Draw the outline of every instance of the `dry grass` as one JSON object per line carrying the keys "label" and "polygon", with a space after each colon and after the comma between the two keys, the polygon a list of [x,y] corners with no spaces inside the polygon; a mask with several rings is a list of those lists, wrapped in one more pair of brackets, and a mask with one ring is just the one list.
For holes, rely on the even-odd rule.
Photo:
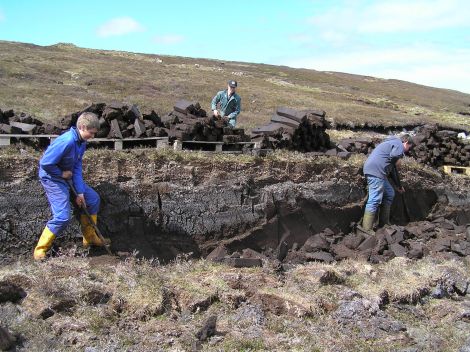
{"label": "dry grass", "polygon": [[[361,154],[354,154],[347,160],[336,157],[320,156],[311,156],[300,152],[285,150],[276,150],[264,157],[253,156],[248,154],[216,153],[209,153],[201,151],[176,151],[170,148],[162,149],[150,148],[138,148],[121,151],[116,151],[108,149],[89,149],[84,156],[84,163],[90,162],[96,159],[112,159],[117,162],[126,161],[132,161],[140,158],[148,160],[150,162],[169,162],[173,161],[184,164],[195,162],[202,164],[207,163],[215,165],[245,165],[279,163],[286,163],[325,166],[334,165],[339,167],[354,166],[354,167],[362,165],[365,160],[365,156]],[[13,146],[4,149],[0,149],[0,158],[3,154],[6,157],[23,155],[24,157],[39,156],[40,153],[30,148],[28,152],[22,151],[20,147]]]}
{"label": "dry grass", "polygon": [[[374,267],[368,264],[360,265],[353,263],[351,269],[356,272],[348,280],[348,284],[364,296],[372,298],[378,296],[383,292],[388,292],[391,302],[416,302],[422,295],[424,289],[428,289],[436,279],[442,275],[442,268],[435,265],[427,259],[417,262],[413,262],[404,258],[394,258],[394,259],[382,265]],[[459,269],[456,264],[453,269],[457,270]]]}
{"label": "dry grass", "polygon": [[43,120],[52,121],[65,114],[80,110],[91,102],[109,102],[114,100],[137,103],[144,112],[154,108],[159,114],[167,114],[178,99],[198,100],[204,108],[208,109],[212,98],[218,90],[223,89],[227,79],[235,77],[240,83],[239,91],[242,97],[243,113],[239,116],[240,127],[251,128],[267,122],[277,106],[289,106],[300,109],[317,108],[327,111],[329,117],[340,123],[352,122],[358,124],[373,122],[388,125],[396,125],[420,122],[437,122],[449,126],[469,128],[470,124],[468,117],[458,115],[458,111],[468,111],[469,95],[453,91],[426,87],[395,80],[383,80],[362,76],[309,70],[267,65],[139,54],[134,53],[85,49],[67,45],[58,45],[43,47],[11,42],[0,42],[0,83],[9,88],[0,91],[0,108],[10,108],[35,114]]}
{"label": "dry grass", "polygon": [[[456,350],[466,339],[465,329],[469,327],[457,319],[463,306],[457,300],[424,300],[421,305],[410,305],[415,294],[424,288],[428,290],[447,272],[453,272],[469,279],[469,263],[427,259],[416,261],[397,259],[384,264],[372,265],[362,261],[349,260],[334,264],[311,263],[298,266],[281,277],[267,268],[236,269],[202,260],[188,260],[181,258],[164,267],[154,261],[138,260],[132,257],[125,261],[62,257],[57,257],[42,263],[21,262],[0,268],[0,280],[15,278],[17,283],[22,282],[28,295],[16,309],[11,303],[0,305],[0,320],[12,331],[24,337],[22,350],[56,350],[81,351],[88,346],[103,349],[147,351],[158,345],[165,350],[187,350],[192,348],[195,333],[209,315],[216,314],[218,335],[203,345],[203,351],[266,351],[270,350],[315,351],[389,351],[409,346],[409,339],[403,334],[390,334],[368,339],[358,327],[345,325],[334,318],[334,313],[347,293],[356,292],[356,296],[372,301],[384,291],[388,291],[391,302],[385,309],[387,313],[407,326],[408,333],[423,350],[431,350],[434,342],[443,350]],[[335,274],[341,282],[328,284],[320,282],[321,274],[328,271]],[[110,293],[109,301],[93,302],[88,298],[90,292]],[[57,310],[53,316],[45,320],[37,317],[40,311],[49,307]],[[259,301],[259,296],[274,299],[273,303]],[[72,305],[58,308],[57,303],[71,301]],[[273,305],[283,305],[284,310],[275,310]]]}

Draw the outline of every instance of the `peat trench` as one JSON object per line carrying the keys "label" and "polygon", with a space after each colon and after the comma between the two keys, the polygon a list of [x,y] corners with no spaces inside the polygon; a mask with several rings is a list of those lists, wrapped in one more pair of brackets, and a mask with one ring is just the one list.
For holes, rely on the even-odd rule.
{"label": "peat trench", "polygon": [[[470,197],[467,192],[445,184],[443,180],[424,180],[416,176],[414,181],[405,182],[408,188],[404,196],[396,195],[391,217],[393,225],[381,230],[372,238],[353,228],[360,219],[365,198],[365,189],[362,183],[357,181],[359,176],[351,176],[351,180],[339,178],[307,179],[301,182],[283,177],[275,177],[276,170],[268,177],[252,177],[256,171],[243,170],[237,173],[219,173],[224,177],[212,177],[203,170],[195,176],[194,168],[173,163],[172,169],[160,170],[159,178],[145,182],[121,171],[116,178],[110,179],[108,175],[96,176],[96,184],[91,184],[101,196],[102,201],[98,225],[104,234],[112,239],[112,251],[130,253],[137,251],[139,256],[158,259],[164,263],[184,253],[192,253],[194,257],[206,256],[212,252],[210,259],[225,260],[235,265],[243,265],[243,258],[271,258],[282,263],[295,263],[313,260],[329,262],[345,258],[363,257],[372,261],[384,261],[399,255],[417,258],[434,252],[456,257],[470,255],[470,233],[467,227],[470,223]],[[19,168],[2,167],[0,173],[0,263],[14,260],[19,256],[29,256],[50,214],[48,203],[34,171],[21,164]],[[80,229],[77,220],[73,219],[63,238],[56,239],[54,247],[56,252],[81,248]],[[187,182],[190,177],[209,180],[204,182]],[[161,180],[171,179],[172,175],[179,175],[171,182]],[[145,171],[137,168],[135,175]]]}

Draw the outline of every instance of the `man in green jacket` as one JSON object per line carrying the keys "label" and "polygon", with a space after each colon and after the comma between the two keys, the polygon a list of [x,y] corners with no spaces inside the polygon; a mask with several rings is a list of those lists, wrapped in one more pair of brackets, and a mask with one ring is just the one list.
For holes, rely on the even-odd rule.
{"label": "man in green jacket", "polygon": [[237,117],[241,110],[241,99],[239,95],[235,92],[237,87],[237,82],[233,80],[229,80],[227,89],[218,92],[212,100],[211,106],[214,116],[222,118],[227,118],[229,124],[233,127],[235,127]]}

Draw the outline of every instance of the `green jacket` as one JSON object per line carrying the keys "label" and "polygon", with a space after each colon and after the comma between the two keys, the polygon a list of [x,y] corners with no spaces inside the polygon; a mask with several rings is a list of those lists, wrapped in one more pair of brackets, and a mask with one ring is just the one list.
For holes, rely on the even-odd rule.
{"label": "green jacket", "polygon": [[220,103],[220,108],[219,110],[222,116],[228,117],[229,123],[233,126],[235,126],[237,117],[241,110],[241,99],[239,95],[235,92],[229,99],[228,95],[227,90],[222,90],[224,91],[219,91],[216,95],[212,100],[211,107],[212,111],[217,109],[217,104]]}

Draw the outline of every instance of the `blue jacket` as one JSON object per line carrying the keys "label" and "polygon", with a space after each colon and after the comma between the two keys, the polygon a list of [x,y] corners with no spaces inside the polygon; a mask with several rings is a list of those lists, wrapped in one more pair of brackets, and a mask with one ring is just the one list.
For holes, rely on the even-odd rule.
{"label": "blue jacket", "polygon": [[390,173],[397,160],[404,156],[404,151],[403,142],[397,137],[390,137],[386,139],[375,148],[365,162],[363,169],[364,174],[374,176],[385,180]]}
{"label": "blue jacket", "polygon": [[212,111],[217,109],[217,104],[220,103],[220,111],[223,116],[228,116],[229,122],[233,122],[233,125],[236,121],[236,119],[239,114],[241,110],[241,100],[240,96],[236,93],[232,94],[229,99],[227,90],[222,90],[224,91],[219,91],[216,95],[212,100],[211,107]]}
{"label": "blue jacket", "polygon": [[73,175],[72,179],[75,188],[78,194],[83,194],[85,190],[85,187],[82,175],[82,160],[86,147],[86,141],[82,141],[76,128],[77,127],[72,127],[70,130],[61,135],[49,145],[39,163],[39,177],[49,179],[56,181],[65,182],[65,181],[62,177],[62,171],[72,171]]}

